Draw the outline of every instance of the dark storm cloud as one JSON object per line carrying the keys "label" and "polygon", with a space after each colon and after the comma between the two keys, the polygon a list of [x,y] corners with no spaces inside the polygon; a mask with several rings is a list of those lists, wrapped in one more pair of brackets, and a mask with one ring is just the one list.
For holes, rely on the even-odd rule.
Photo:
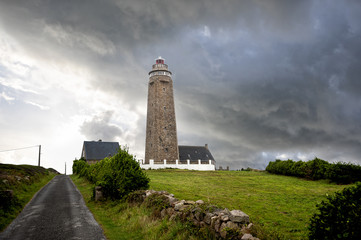
{"label": "dark storm cloud", "polygon": [[[210,132],[216,136],[224,135],[224,139],[229,139],[228,146],[237,145],[227,151],[223,151],[224,161],[234,166],[236,157],[231,155],[238,151],[235,155],[242,160],[240,165],[262,166],[263,159],[257,153],[264,151],[274,155],[287,152],[289,156],[301,152],[326,158],[331,161],[359,161],[361,140],[360,122],[361,116],[359,71],[361,67],[360,50],[360,32],[351,29],[359,29],[358,23],[349,21],[345,5],[336,7],[331,4],[324,10],[318,8],[311,11],[315,20],[314,25],[310,24],[305,36],[300,41],[285,36],[283,41],[273,41],[272,36],[266,39],[264,45],[251,43],[244,36],[233,34],[234,40],[228,41],[227,47],[218,45],[214,42],[203,42],[202,47],[208,53],[207,57],[214,60],[219,67],[212,70],[212,64],[206,61],[202,62],[210,71],[204,72],[207,76],[205,80],[209,87],[216,87],[216,91],[210,89],[207,94],[199,94],[200,83],[193,83],[192,87],[185,87],[178,98],[187,103],[182,105],[189,107],[184,109],[184,121],[189,119],[204,132]],[[216,76],[221,76],[221,82],[227,86],[218,84]],[[192,102],[200,106],[201,110],[192,107]],[[198,96],[195,101],[189,96]],[[241,150],[238,146],[248,147]],[[236,42],[242,42],[241,46]],[[209,131],[210,126],[213,131]]]}
{"label": "dark storm cloud", "polygon": [[109,112],[105,112],[99,116],[94,116],[92,120],[90,121],[86,121],[82,124],[80,128],[80,132],[85,136],[86,136],[88,140],[98,140],[100,139],[104,141],[115,141],[117,137],[120,137],[123,133],[121,129],[117,126],[113,124],[110,123],[111,118],[113,114],[113,112],[107,111]]}
{"label": "dark storm cloud", "polygon": [[[25,1],[21,4],[17,1],[8,1],[1,4],[0,17],[2,26],[30,52],[40,58],[80,64],[88,67],[93,72],[92,86],[117,96],[122,105],[143,115],[138,119],[144,119],[144,114],[135,109],[146,104],[147,74],[154,58],[163,55],[173,73],[177,122],[180,144],[197,145],[208,143],[216,159],[234,168],[251,167],[264,168],[267,162],[284,153],[291,157],[300,155],[317,156],[330,161],[359,161],[361,137],[361,44],[361,10],[359,1],[169,1],[91,1],[77,1]],[[110,116],[103,116],[84,123],[81,129],[88,138],[113,138],[122,132],[114,126],[108,124]],[[138,142],[145,137],[144,131],[137,131],[134,138]],[[107,133],[103,136],[98,136],[104,126]],[[138,144],[144,147],[144,140]],[[144,129],[145,123],[138,129]]]}

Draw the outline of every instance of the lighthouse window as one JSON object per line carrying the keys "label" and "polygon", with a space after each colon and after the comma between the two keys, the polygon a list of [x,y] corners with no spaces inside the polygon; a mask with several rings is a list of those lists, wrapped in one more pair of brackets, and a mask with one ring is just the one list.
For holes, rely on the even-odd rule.
{"label": "lighthouse window", "polygon": [[164,110],[166,110],[166,107],[164,105]]}
{"label": "lighthouse window", "polygon": [[165,88],[163,88],[163,91],[165,91]]}
{"label": "lighthouse window", "polygon": [[165,152],[168,152],[168,148],[165,148]]}

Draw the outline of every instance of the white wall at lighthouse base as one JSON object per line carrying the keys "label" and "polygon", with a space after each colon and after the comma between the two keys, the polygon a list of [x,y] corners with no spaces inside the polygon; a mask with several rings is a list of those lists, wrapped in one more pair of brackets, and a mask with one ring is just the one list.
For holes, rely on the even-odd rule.
{"label": "white wall at lighthouse base", "polygon": [[190,164],[190,162],[191,161],[187,160],[187,164],[181,164],[177,159],[175,164],[169,164],[165,159],[163,163],[154,163],[154,160],[150,159],[149,162],[149,164],[144,164],[140,161],[139,163],[141,168],[144,169],[148,170],[149,169],[163,169],[167,168],[186,169],[190,170],[209,171],[215,171],[215,165],[211,163],[213,162],[210,160],[209,159],[209,164],[201,164],[201,160],[198,160],[198,164]]}

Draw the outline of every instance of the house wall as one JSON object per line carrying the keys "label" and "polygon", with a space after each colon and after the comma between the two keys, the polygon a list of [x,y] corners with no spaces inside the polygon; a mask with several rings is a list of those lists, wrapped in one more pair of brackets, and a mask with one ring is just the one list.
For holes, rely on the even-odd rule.
{"label": "house wall", "polygon": [[94,164],[100,161],[101,160],[86,160],[87,163],[91,165],[92,164]]}

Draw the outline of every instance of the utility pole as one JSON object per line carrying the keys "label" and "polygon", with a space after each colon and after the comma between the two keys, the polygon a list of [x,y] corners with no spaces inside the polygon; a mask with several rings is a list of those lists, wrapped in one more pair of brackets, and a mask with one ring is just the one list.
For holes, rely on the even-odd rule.
{"label": "utility pole", "polygon": [[40,161],[41,149],[41,145],[39,145],[39,150],[38,163],[39,168],[40,166]]}

